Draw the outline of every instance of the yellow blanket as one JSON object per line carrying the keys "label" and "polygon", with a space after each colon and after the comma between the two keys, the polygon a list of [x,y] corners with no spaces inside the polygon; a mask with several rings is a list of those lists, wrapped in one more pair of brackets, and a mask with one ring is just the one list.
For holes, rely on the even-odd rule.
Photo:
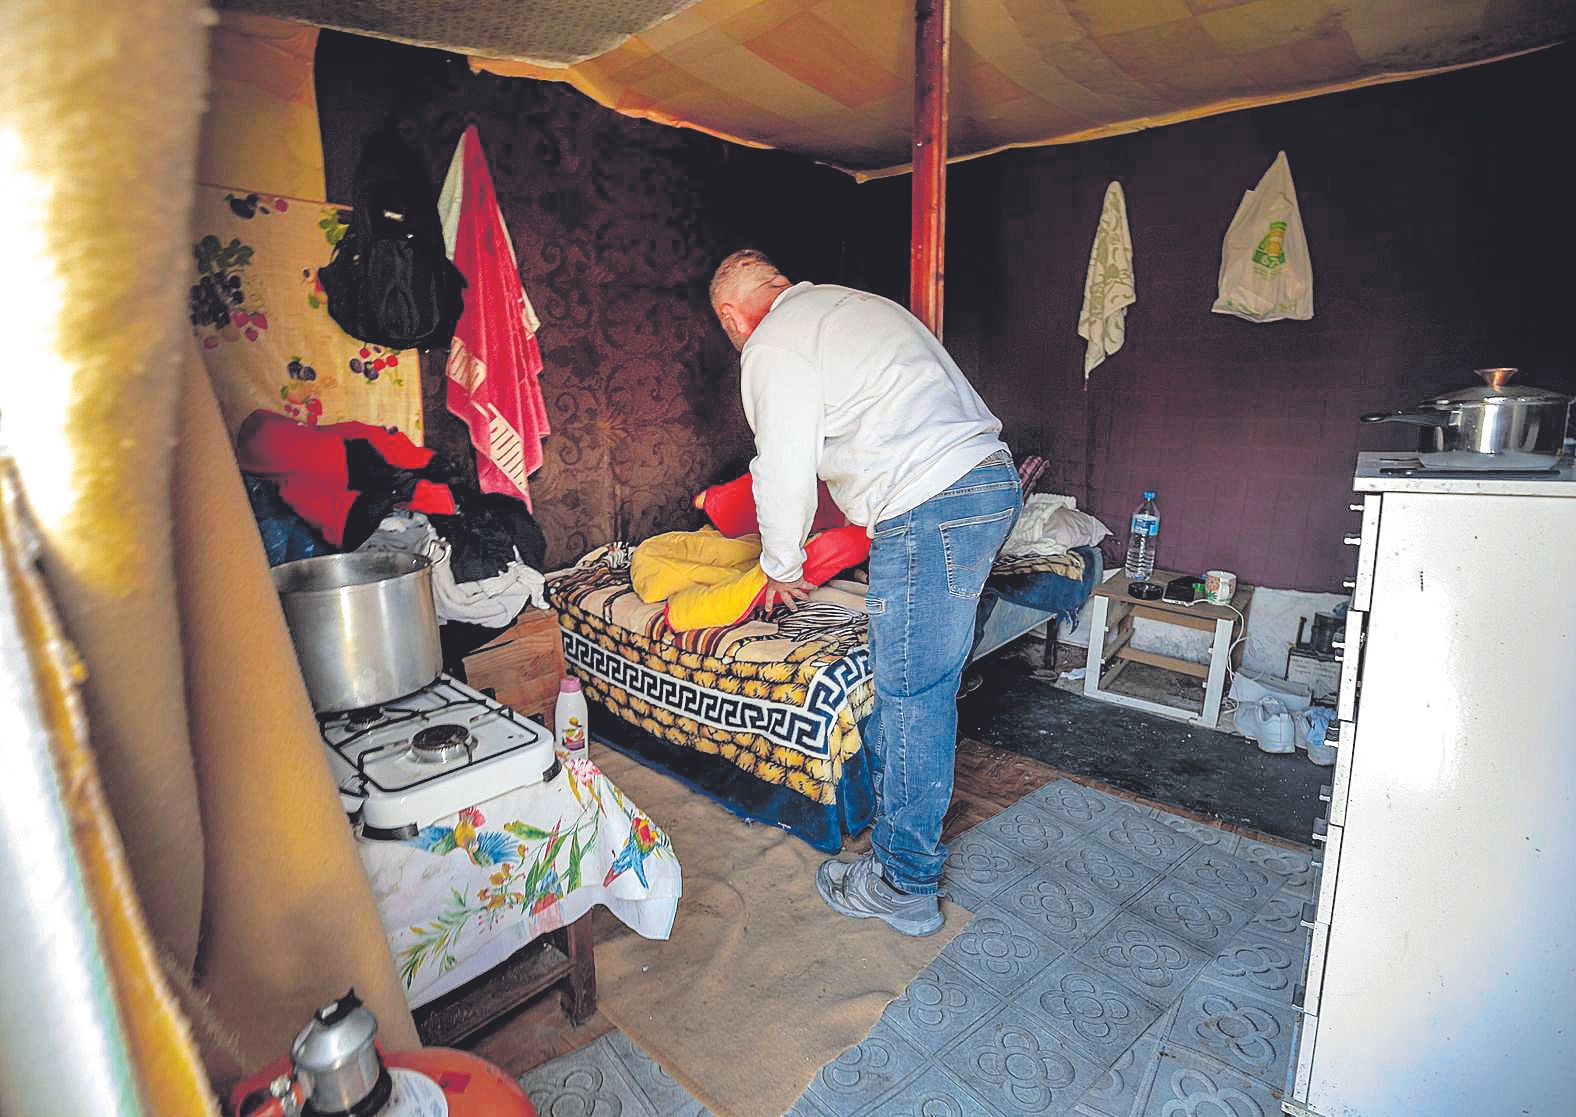
{"label": "yellow blanket", "polygon": [[766,576],[758,563],[762,545],[758,534],[729,538],[709,527],[696,531],[673,532],[654,536],[636,548],[631,559],[631,581],[638,595],[647,603],[667,602],[667,623],[677,631],[728,625],[740,621],[748,614],[766,586]]}

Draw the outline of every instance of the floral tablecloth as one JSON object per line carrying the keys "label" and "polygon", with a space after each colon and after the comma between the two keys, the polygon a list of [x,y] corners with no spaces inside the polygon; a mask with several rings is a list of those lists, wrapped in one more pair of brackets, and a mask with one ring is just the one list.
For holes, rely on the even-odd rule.
{"label": "floral tablecloth", "polygon": [[358,846],[411,1007],[418,1007],[489,971],[535,937],[573,922],[600,902],[643,937],[667,939],[682,891],[682,875],[669,838],[582,753],[571,758],[560,751],[565,770],[551,782],[515,790],[451,815],[404,842],[359,841]]}

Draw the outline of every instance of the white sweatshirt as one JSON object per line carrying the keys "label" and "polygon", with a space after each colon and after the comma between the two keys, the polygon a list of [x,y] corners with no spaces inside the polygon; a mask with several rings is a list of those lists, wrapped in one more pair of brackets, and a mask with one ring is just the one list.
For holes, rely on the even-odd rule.
{"label": "white sweatshirt", "polygon": [[990,455],[1006,448],[998,436],[1001,426],[937,339],[908,311],[888,299],[840,286],[801,282],[780,294],[741,350],[743,406],[758,449],[750,468],[763,548],[760,565],[768,576],[787,583],[801,578],[805,543],[816,508],[818,475],[849,520],[870,530],[880,521],[906,513],[947,488]]}

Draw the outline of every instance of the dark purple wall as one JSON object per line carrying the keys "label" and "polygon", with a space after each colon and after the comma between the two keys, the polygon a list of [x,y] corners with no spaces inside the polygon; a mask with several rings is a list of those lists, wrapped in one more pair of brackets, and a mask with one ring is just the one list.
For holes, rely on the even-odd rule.
{"label": "dark purple wall", "polygon": [[[1412,448],[1405,427],[1360,428],[1356,417],[1471,384],[1474,366],[1516,364],[1529,384],[1576,392],[1572,326],[1576,319],[1576,181],[1570,115],[1576,103],[1576,45],[1452,74],[1216,117],[1099,142],[1005,153],[956,165],[949,176],[945,341],[1005,423],[1015,452],[1039,451],[1054,462],[1044,488],[1073,494],[1121,536],[1142,489],[1156,488],[1163,515],[1161,564],[1181,569],[1230,568],[1254,583],[1309,590],[1333,590],[1352,568],[1349,480],[1357,450]],[[1283,148],[1289,155],[1315,272],[1315,318],[1257,325],[1213,313],[1222,236],[1240,200]],[[1107,182],[1120,179],[1128,200],[1139,302],[1128,311],[1126,347],[1095,370],[1085,391],[1077,320],[1092,236]],[[907,177],[861,187],[860,279],[891,297],[906,298]]]}

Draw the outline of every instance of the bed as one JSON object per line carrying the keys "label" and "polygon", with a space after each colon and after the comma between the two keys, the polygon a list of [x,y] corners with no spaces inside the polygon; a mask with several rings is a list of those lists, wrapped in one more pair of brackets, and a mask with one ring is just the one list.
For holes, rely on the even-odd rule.
{"label": "bed", "polygon": [[[581,680],[594,707],[593,732],[599,741],[680,779],[746,819],[781,827],[820,850],[836,853],[845,834],[858,834],[874,817],[874,793],[870,764],[862,746],[859,726],[872,710],[874,695],[866,638],[865,585],[837,579],[814,591],[806,604],[773,620],[752,619],[725,627],[676,632],[665,622],[662,605],[644,603],[631,587],[628,545],[612,544],[548,578],[548,595],[559,617],[566,667]],[[1002,556],[982,601],[982,636],[975,654],[983,654],[1037,626],[1076,614],[1099,577],[1099,552],[1076,547],[1070,556]]]}

